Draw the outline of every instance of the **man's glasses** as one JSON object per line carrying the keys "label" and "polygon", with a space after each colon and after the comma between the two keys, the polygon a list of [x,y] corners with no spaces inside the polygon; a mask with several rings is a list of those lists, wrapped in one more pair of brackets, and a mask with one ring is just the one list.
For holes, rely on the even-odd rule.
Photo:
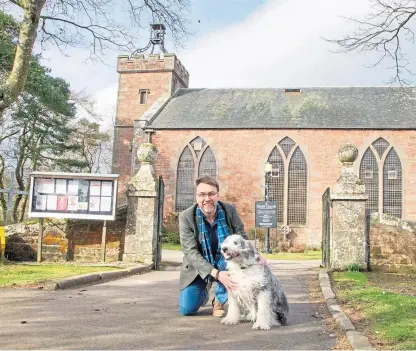
{"label": "man's glasses", "polygon": [[210,198],[211,198],[217,195],[219,193],[217,192],[210,192],[208,193],[198,193],[197,196],[198,198],[202,199],[208,196]]}

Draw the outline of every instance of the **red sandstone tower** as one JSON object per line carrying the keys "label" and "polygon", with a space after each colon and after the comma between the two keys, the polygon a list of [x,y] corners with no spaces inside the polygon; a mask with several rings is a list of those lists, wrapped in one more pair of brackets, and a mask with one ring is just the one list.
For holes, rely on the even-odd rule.
{"label": "red sandstone tower", "polygon": [[[150,41],[146,48],[137,50],[132,56],[124,55],[119,55],[117,70],[119,74],[119,84],[116,120],[114,132],[114,139],[112,173],[120,174],[119,183],[119,197],[124,197],[126,186],[134,170],[133,163],[135,158],[133,154],[134,121],[139,120],[144,113],[149,109],[156,100],[163,96],[171,96],[179,88],[187,88],[189,84],[189,74],[181,63],[173,53],[167,53],[164,47],[165,26],[161,24],[152,24]],[[152,54],[157,44],[161,50],[161,54]],[[145,51],[152,46],[151,55],[138,54]]]}

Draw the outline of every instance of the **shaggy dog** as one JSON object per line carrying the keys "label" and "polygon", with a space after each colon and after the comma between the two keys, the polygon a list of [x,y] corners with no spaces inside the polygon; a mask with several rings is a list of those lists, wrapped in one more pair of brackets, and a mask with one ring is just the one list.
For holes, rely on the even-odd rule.
{"label": "shaggy dog", "polygon": [[[259,256],[252,244],[239,235],[230,235],[224,241],[221,246],[221,251],[227,263],[227,268],[231,278],[238,286],[236,290],[228,290],[228,297],[229,305],[227,314],[221,321],[221,323],[231,325],[236,324],[242,319],[253,322],[253,329],[262,329],[267,330],[274,326],[286,324],[289,308],[286,296],[279,281],[271,271],[268,266],[259,264]],[[243,319],[239,314],[243,314]]]}

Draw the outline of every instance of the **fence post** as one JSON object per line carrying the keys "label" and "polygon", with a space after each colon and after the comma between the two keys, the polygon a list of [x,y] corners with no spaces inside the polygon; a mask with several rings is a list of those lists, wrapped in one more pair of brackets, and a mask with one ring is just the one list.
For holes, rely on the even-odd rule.
{"label": "fence post", "polygon": [[43,218],[40,218],[39,221],[39,232],[38,236],[37,255],[37,262],[40,263],[41,263],[42,259],[42,250],[43,232]]}

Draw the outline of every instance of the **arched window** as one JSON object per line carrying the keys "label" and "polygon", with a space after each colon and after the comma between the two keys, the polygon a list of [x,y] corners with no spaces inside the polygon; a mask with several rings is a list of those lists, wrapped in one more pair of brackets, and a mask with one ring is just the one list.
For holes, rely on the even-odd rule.
{"label": "arched window", "polygon": [[285,172],[283,159],[276,146],[269,155],[268,162],[272,163],[272,173],[270,181],[269,200],[272,201],[277,201],[277,219],[278,223],[283,223],[284,197],[284,184]]}
{"label": "arched window", "polygon": [[201,157],[199,163],[199,169],[198,176],[200,177],[206,175],[216,178],[216,162],[215,157],[211,148],[207,147]]}
{"label": "arched window", "polygon": [[212,150],[202,138],[196,137],[185,147],[180,157],[178,164],[176,186],[176,211],[178,212],[182,211],[195,203],[195,196],[194,191],[196,178],[204,175],[208,175],[216,178],[217,174],[217,168],[215,156]]}
{"label": "arched window", "polygon": [[176,196],[176,211],[180,212],[181,211],[189,207],[194,201],[195,196],[194,195],[194,158],[191,150],[189,146],[187,146],[182,153],[179,160],[177,173]]}
{"label": "arched window", "polygon": [[370,212],[378,212],[379,204],[379,177],[378,164],[372,150],[369,147],[364,154],[361,162],[359,175],[361,180],[364,182],[368,199],[366,202],[366,209],[370,210]]}
{"label": "arched window", "polygon": [[295,145],[296,144],[291,138],[287,137],[286,137],[280,141],[279,144],[279,145],[282,149],[286,157],[288,157],[289,154],[292,149]]}
{"label": "arched window", "polygon": [[307,221],[307,165],[306,160],[301,150],[291,138],[285,137],[272,150],[268,158],[268,162],[272,163],[272,171],[269,184],[270,186],[269,201],[277,201],[277,220],[279,224],[300,225],[305,225]]}
{"label": "arched window", "polygon": [[305,158],[299,147],[297,147],[290,160],[289,168],[288,201],[288,225],[302,225],[306,224],[307,200],[307,166]]}
{"label": "arched window", "polygon": [[[402,167],[400,159],[394,148],[384,139],[380,137],[372,143],[372,144],[365,152],[361,161],[359,175],[361,180],[364,182],[368,199],[366,203],[366,208],[372,212],[386,213],[401,218],[403,213],[402,204]],[[383,157],[387,153],[386,158]]]}
{"label": "arched window", "polygon": [[391,148],[387,155],[384,163],[383,172],[383,213],[389,214],[401,218],[402,216],[402,169],[400,160],[395,150]]}
{"label": "arched window", "polygon": [[386,150],[389,146],[389,144],[385,139],[380,137],[372,143],[372,144],[377,151],[378,154],[380,158],[381,158]]}

